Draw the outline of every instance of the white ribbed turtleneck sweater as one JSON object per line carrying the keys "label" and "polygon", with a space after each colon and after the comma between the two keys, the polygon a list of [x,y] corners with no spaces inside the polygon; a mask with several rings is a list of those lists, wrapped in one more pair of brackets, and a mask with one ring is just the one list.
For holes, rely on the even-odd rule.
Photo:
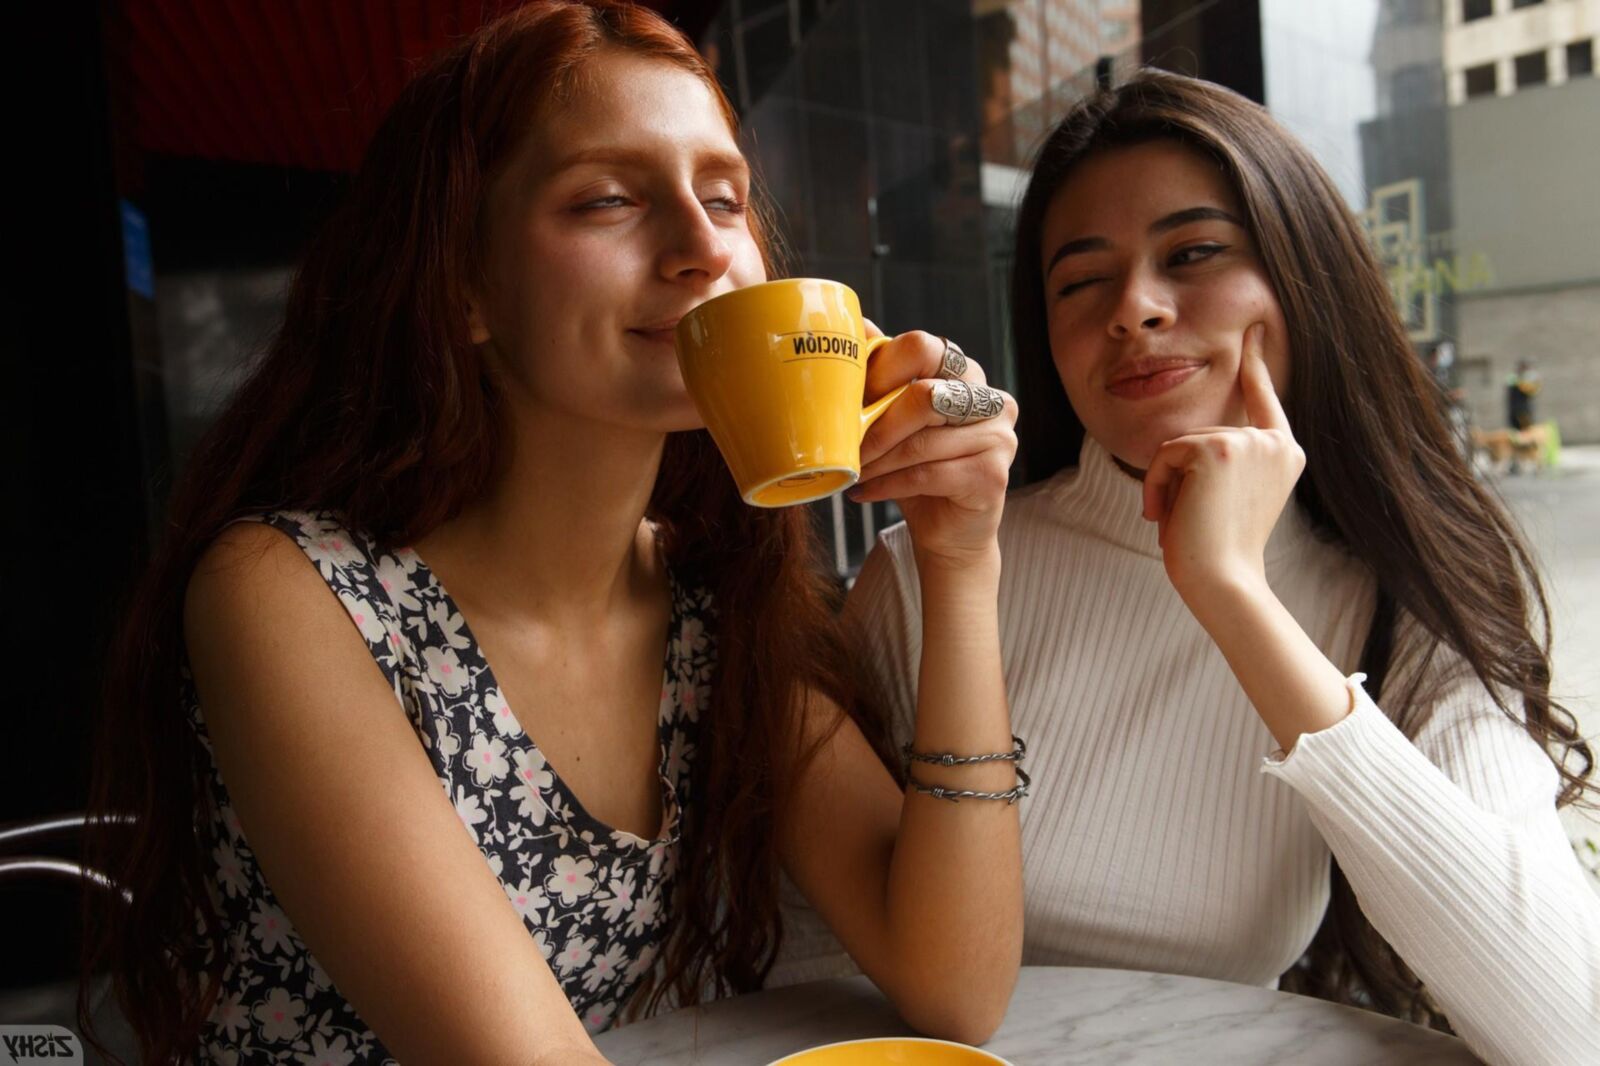
{"label": "white ribbed turtleneck sweater", "polygon": [[[1415,970],[1475,1052],[1492,1063],[1600,1063],[1600,903],[1571,852],[1554,807],[1557,775],[1537,745],[1461,669],[1432,671],[1423,685],[1432,709],[1409,741],[1352,679],[1353,712],[1336,726],[1303,737],[1283,757],[1211,639],[1182,603],[1165,575],[1155,527],[1141,517],[1141,489],[1091,440],[1076,467],[1009,497],[1001,530],[1000,628],[1014,730],[1026,740],[1034,790],[1022,807],[1027,962],[1143,969],[1270,985],[1301,956],[1322,921],[1329,897],[1329,849],[1337,856],[1370,920]],[[1270,586],[1317,645],[1347,675],[1356,669],[1375,597],[1365,569],[1338,547],[1319,542],[1292,505],[1269,540],[1265,563]],[[902,738],[910,736],[920,651],[920,596],[909,534],[899,525],[885,532],[850,597]],[[773,984],[837,972],[841,955],[811,915],[792,914],[789,941]]]}

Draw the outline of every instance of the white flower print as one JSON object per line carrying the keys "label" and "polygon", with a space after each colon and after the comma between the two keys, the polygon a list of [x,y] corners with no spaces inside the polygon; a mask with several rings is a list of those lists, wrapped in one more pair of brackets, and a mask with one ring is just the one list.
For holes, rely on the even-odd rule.
{"label": "white flower print", "polygon": [[567,975],[590,963],[597,938],[585,938],[574,936],[566,942],[554,960],[555,966],[560,973]]}
{"label": "white flower print", "polygon": [[438,628],[439,632],[451,649],[462,650],[471,646],[471,641],[460,631],[464,626],[464,620],[460,614],[452,611],[447,604],[441,601],[437,601],[427,606],[426,613],[428,621]]}
{"label": "white flower print", "polygon": [[239,1066],[239,1051],[233,1047],[226,1047],[212,1042],[207,1049],[208,1057],[207,1061],[215,1066]]}
{"label": "white flower print", "polygon": [[600,1003],[590,1007],[583,1015],[583,1022],[586,1032],[592,1035],[604,1031],[608,1026],[616,1010],[616,1003],[613,1001]]}
{"label": "white flower print", "polygon": [[241,994],[234,993],[221,995],[212,1010],[210,1018],[211,1024],[226,1034],[230,1041],[238,1041],[240,1029],[247,1029],[249,1025],[248,1012],[243,1003]]}
{"label": "white flower print", "polygon": [[646,929],[654,926],[660,914],[660,900],[657,890],[653,887],[642,895],[635,904],[627,924],[628,935],[636,937],[642,935]]}
{"label": "white flower print", "polygon": [[534,922],[540,921],[538,911],[547,906],[549,901],[541,889],[532,885],[528,879],[523,879],[517,887],[506,884],[502,885],[513,906],[526,921],[531,917]]}
{"label": "white flower print", "polygon": [[416,553],[409,553],[410,567],[405,566],[400,557],[385,554],[379,557],[376,574],[379,585],[388,595],[392,603],[402,611],[416,611],[421,609],[422,604],[411,591],[411,583],[408,576],[416,567]]}
{"label": "white flower print", "polygon": [[414,574],[420,563],[420,558],[412,547],[399,548],[394,554],[394,557],[401,567],[405,575]]}
{"label": "white flower print", "polygon": [[381,644],[386,642],[389,634],[370,601],[340,589],[339,597],[351,618],[369,644]]}
{"label": "white flower print", "polygon": [[625,974],[625,981],[630,984],[636,981],[646,973],[653,966],[658,953],[658,947],[654,943],[644,947],[642,951],[630,963]]}
{"label": "white flower print", "polygon": [[423,657],[429,678],[451,696],[459,695],[470,680],[454,649],[441,649],[431,646],[423,647]]}
{"label": "white flower print", "polygon": [[602,913],[607,923],[616,925],[620,917],[632,907],[636,885],[634,872],[630,869],[623,877],[612,877],[610,884],[611,892],[602,905]]}
{"label": "white flower print", "polygon": [[548,962],[553,957],[553,946],[550,942],[545,929],[539,929],[533,932],[533,941],[544,959]]}
{"label": "white flower print", "polygon": [[463,758],[471,769],[479,786],[486,787],[504,778],[510,771],[510,762],[505,758],[506,746],[503,740],[478,733],[473,738],[471,746]]}
{"label": "white flower print", "polygon": [[263,1039],[274,1042],[293,1040],[301,1033],[299,1020],[305,1009],[305,1001],[292,997],[286,989],[279,987],[272,990],[265,999],[255,1006],[253,1014],[260,1028]]}
{"label": "white flower print", "polygon": [[351,543],[349,535],[335,524],[315,532],[302,546],[305,552],[318,567],[324,579],[331,582],[336,571],[357,566],[362,560],[361,552]]}
{"label": "white flower print", "polygon": [[688,658],[697,653],[705,650],[707,641],[705,627],[701,619],[691,615],[683,620],[678,635],[676,654],[681,657]]}
{"label": "white flower print", "polygon": [[501,737],[519,737],[524,733],[518,720],[512,712],[507,702],[497,688],[491,688],[485,693],[484,703],[496,730]]}
{"label": "white flower print", "polygon": [[479,841],[479,836],[475,827],[488,819],[489,815],[483,808],[476,794],[467,792],[464,787],[457,787],[454,805],[458,816],[466,827],[476,845]]}
{"label": "white flower print", "polygon": [[624,945],[614,942],[606,951],[594,957],[584,975],[583,982],[585,990],[591,993],[597,991],[600,985],[605,982],[613,981],[625,967],[627,960],[627,954]]}
{"label": "white flower print", "polygon": [[346,1038],[342,1035],[335,1035],[330,1043],[321,1033],[312,1034],[312,1050],[308,1053],[303,1052],[297,1055],[296,1059],[300,1066],[350,1066],[354,1058],[353,1052],[346,1047]]}
{"label": "white flower print", "polygon": [[487,862],[490,869],[498,879],[502,878],[504,863],[503,857],[499,854],[492,854],[487,857]]}
{"label": "white flower print", "polygon": [[547,763],[541,752],[536,749],[514,751],[512,755],[517,783],[509,792],[509,797],[519,803],[518,815],[529,820],[536,827],[545,824],[549,809],[541,793],[554,785],[554,775],[546,769]]}
{"label": "white flower print", "polygon": [[709,686],[697,684],[689,680],[679,682],[680,705],[686,718],[692,722],[698,721],[701,709],[709,704],[711,695]]}
{"label": "white flower print", "polygon": [[446,759],[451,759],[460,752],[461,746],[459,738],[449,731],[446,719],[438,718],[433,723],[436,736],[437,749],[440,755]]}
{"label": "white flower print", "polygon": [[212,856],[217,868],[217,879],[229,899],[248,894],[249,885],[242,871],[242,863],[235,849],[229,843],[223,842],[213,849]]}
{"label": "white flower print", "polygon": [[319,990],[326,990],[332,987],[331,980],[319,962],[313,957],[308,957],[308,978],[312,986]]}
{"label": "white flower print", "polygon": [[688,774],[688,761],[694,750],[683,730],[672,729],[664,771],[668,779],[672,781],[682,780]]}
{"label": "white flower print", "polygon": [[586,858],[576,858],[570,855],[559,855],[553,860],[551,872],[545,879],[545,890],[559,896],[563,906],[572,907],[580,897],[586,896],[593,890],[595,882],[592,876],[595,870],[595,862]]}
{"label": "white flower print", "polygon": [[665,842],[658,842],[653,845],[649,855],[648,868],[651,878],[660,877],[670,878],[675,868],[674,858],[676,851],[665,846]]}
{"label": "white flower print", "polygon": [[262,903],[257,908],[251,918],[253,935],[265,951],[273,952],[292,949],[291,935],[292,930],[286,915],[277,907]]}

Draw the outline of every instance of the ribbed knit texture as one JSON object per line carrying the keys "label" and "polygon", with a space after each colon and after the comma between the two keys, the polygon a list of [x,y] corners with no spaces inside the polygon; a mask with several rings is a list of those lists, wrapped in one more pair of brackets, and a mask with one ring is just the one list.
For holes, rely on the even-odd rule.
{"label": "ribbed knit texture", "polygon": [[[1026,740],[1034,790],[1022,807],[1027,963],[1104,966],[1196,975],[1269,986],[1303,954],[1327,910],[1331,846],[1369,917],[1416,971],[1476,1053],[1492,1063],[1600,1063],[1600,905],[1571,851],[1553,805],[1558,780],[1546,756],[1470,676],[1439,671],[1431,710],[1413,744],[1352,682],[1353,713],[1331,729],[1307,735],[1284,758],[1219,653],[1165,576],[1155,527],[1141,518],[1141,487],[1090,440],[1077,467],[1010,497],[1002,527],[1001,636],[1014,729]],[[1371,578],[1342,548],[1320,542],[1292,505],[1268,541],[1267,576],[1273,590],[1315,643],[1346,675],[1355,670],[1375,602]],[[910,735],[920,651],[920,596],[909,535],[901,525],[886,531],[852,593],[851,608],[867,633],[867,652],[903,738]],[[838,972],[841,956],[811,915],[796,907],[778,982]]]}

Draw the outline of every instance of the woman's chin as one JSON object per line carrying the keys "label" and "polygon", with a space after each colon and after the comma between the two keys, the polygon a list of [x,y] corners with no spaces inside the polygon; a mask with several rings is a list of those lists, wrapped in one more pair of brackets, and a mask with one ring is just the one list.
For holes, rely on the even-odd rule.
{"label": "woman's chin", "polygon": [[1130,432],[1095,435],[1097,441],[1125,467],[1141,471],[1148,469],[1159,451],[1165,444],[1198,430],[1237,423],[1229,422],[1224,413],[1218,413],[1215,417],[1195,416],[1190,412],[1179,417],[1150,420]]}

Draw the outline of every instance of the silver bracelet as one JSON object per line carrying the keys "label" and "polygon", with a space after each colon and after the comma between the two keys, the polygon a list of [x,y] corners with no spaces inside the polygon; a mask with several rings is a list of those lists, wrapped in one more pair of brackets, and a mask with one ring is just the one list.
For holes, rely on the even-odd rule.
{"label": "silver bracelet", "polygon": [[945,788],[925,785],[908,775],[908,782],[915,791],[937,798],[957,803],[962,799],[1001,800],[1011,805],[1029,794],[1031,778],[1019,765],[1016,769],[1018,782],[1012,789],[1002,792],[992,792]]}
{"label": "silver bracelet", "polygon": [[999,761],[1010,761],[1020,763],[1026,752],[1025,742],[1018,736],[1012,735],[1014,749],[1009,752],[980,754],[976,755],[958,755],[951,753],[922,753],[914,751],[910,743],[904,744],[901,749],[903,756],[912,761],[944,766],[976,764]]}

